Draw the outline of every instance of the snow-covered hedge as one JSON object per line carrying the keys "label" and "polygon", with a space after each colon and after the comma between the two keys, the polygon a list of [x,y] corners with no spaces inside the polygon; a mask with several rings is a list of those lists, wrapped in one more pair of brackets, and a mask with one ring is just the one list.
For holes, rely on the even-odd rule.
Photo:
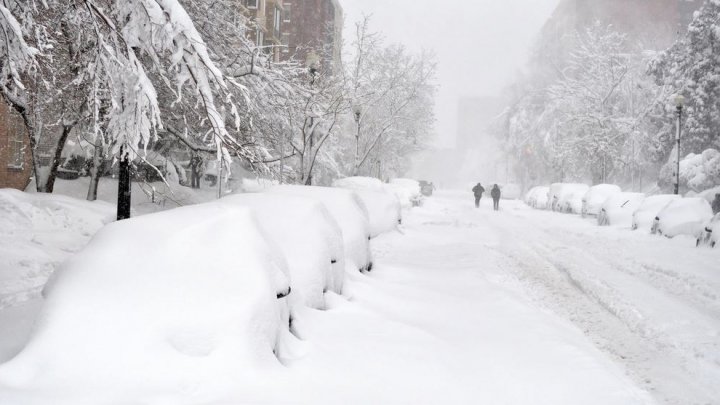
{"label": "snow-covered hedge", "polygon": [[672,202],[683,198],[679,196],[671,194],[665,195],[656,195],[647,197],[633,214],[632,225],[633,230],[641,229],[649,232],[651,230],[653,223],[659,212]]}
{"label": "snow-covered hedge", "polygon": [[[73,395],[72,387],[84,387],[82,403],[135,403],[131,396],[139,392],[160,392],[190,385],[212,393],[247,379],[247,368],[273,367],[278,363],[274,352],[285,345],[280,342],[288,336],[288,310],[285,295],[290,290],[283,260],[269,247],[250,210],[218,204],[205,204],[167,211],[110,224],[98,232],[87,247],[55,273],[46,287],[46,299],[32,336],[25,349],[9,362],[0,366],[0,385],[13,388],[10,394],[42,395],[55,391]],[[10,400],[2,403],[27,403]]]}
{"label": "snow-covered hedge", "polygon": [[598,218],[598,224],[602,226],[610,225],[615,226],[632,227],[633,215],[640,206],[645,198],[645,194],[641,193],[635,193],[623,192],[611,196],[603,203]]}
{"label": "snow-covered hedge", "polygon": [[[708,149],[700,154],[690,154],[680,161],[680,186],[695,192],[700,192],[720,185],[720,152],[714,149]],[[667,164],[662,168],[660,176],[660,183],[668,185],[673,185],[676,181],[675,177],[676,167],[676,155],[672,154]]]}
{"label": "snow-covered hedge", "polygon": [[616,194],[618,194],[622,191],[619,186],[610,184],[601,184],[590,187],[589,191],[582,197],[582,215],[585,216],[591,215],[592,216],[596,216],[599,214],[603,204],[608,198]]}
{"label": "snow-covered hedge", "polygon": [[362,200],[368,210],[371,237],[376,237],[383,233],[392,231],[396,229],[402,218],[400,202],[393,192],[387,189],[384,183],[377,179],[365,177],[351,177],[338,180],[333,183],[333,187],[348,189],[355,191]]}
{"label": "snow-covered hedge", "polygon": [[350,190],[329,187],[299,186],[284,185],[270,188],[267,192],[286,195],[307,197],[323,203],[340,227],[342,231],[346,265],[349,269],[365,271],[372,268],[372,260],[369,245],[369,241],[371,237],[369,218],[367,208],[358,194]]}
{"label": "snow-covered hedge", "polygon": [[526,194],[525,199],[525,203],[531,207],[538,209],[548,209],[548,194],[551,188],[544,186],[538,186],[533,188]]}
{"label": "snow-covered hedge", "polygon": [[257,217],[259,225],[273,245],[282,252],[288,264],[292,292],[288,298],[293,306],[302,305],[320,309],[325,308],[324,292],[329,291],[341,294],[344,280],[344,254],[342,230],[323,204],[313,199],[267,193],[241,194],[230,196],[219,201],[224,204],[250,208]]}
{"label": "snow-covered hedge", "polygon": [[653,224],[653,233],[657,233],[671,238],[680,235],[690,235],[698,238],[702,232],[704,224],[711,219],[713,215],[710,205],[705,199],[699,198],[684,198],[672,202],[659,212]]}

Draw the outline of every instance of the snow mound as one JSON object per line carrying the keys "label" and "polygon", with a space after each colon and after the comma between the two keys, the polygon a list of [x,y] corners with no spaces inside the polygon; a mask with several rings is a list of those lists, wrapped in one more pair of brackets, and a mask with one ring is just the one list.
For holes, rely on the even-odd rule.
{"label": "snow mound", "polygon": [[658,233],[666,236],[670,238],[680,235],[690,235],[695,237],[699,237],[706,222],[710,220],[713,216],[712,210],[710,205],[705,199],[699,198],[686,198],[673,201],[660,211],[655,219],[653,226],[653,233]]}
{"label": "snow mound", "polygon": [[401,206],[399,200],[392,192],[386,191],[384,184],[377,179],[364,177],[352,177],[338,180],[333,183],[333,187],[353,190],[362,200],[368,210],[371,236],[374,238],[383,233],[395,230],[401,221]]}
{"label": "snow mound", "polygon": [[672,202],[683,198],[679,196],[671,194],[664,194],[662,195],[656,195],[647,197],[633,214],[632,225],[632,230],[642,229],[649,232],[651,229],[654,221],[660,211]]}
{"label": "snow mound", "polygon": [[15,398],[19,396],[51,395],[54,403],[65,396],[82,395],[83,400],[74,403],[138,403],[136,398],[118,399],[117,395],[135,395],[148,392],[167,393],[183,392],[200,398],[224,392],[248,378],[248,370],[279,366],[274,352],[287,334],[287,301],[281,297],[289,292],[282,257],[272,254],[249,209],[211,204],[172,210],[110,224],[97,233],[85,249],[70,260],[54,275],[46,288],[46,301],[28,346],[12,360],[0,366],[0,403],[28,403]]}
{"label": "snow mound", "polygon": [[625,227],[631,227],[634,213],[641,205],[645,198],[645,194],[641,193],[632,193],[625,192],[613,195],[604,202],[598,216],[598,224],[602,226],[608,226],[606,225]]}
{"label": "snow mound", "polygon": [[582,209],[582,199],[589,190],[589,186],[584,184],[566,184],[562,187],[558,197],[558,201],[556,205],[555,210],[569,213],[580,214]]}
{"label": "snow mound", "polygon": [[603,204],[609,197],[622,192],[621,188],[619,186],[610,184],[602,184],[598,185],[592,186],[582,199],[582,216],[596,216],[599,214]]}
{"label": "snow mound", "polygon": [[98,230],[115,219],[115,206],[101,202],[89,202],[60,195],[27,193],[12,189],[0,189],[0,308],[17,304],[38,296],[42,287],[54,269],[73,253],[81,249]]}
{"label": "snow mound", "polygon": [[336,180],[332,183],[333,187],[342,188],[353,190],[366,190],[383,191],[386,189],[386,185],[380,180],[376,178],[356,176],[357,177],[349,177],[341,179]]}
{"label": "snow mound", "polygon": [[284,185],[268,189],[268,193],[279,193],[285,195],[299,196],[313,199],[323,203],[342,230],[346,267],[352,270],[366,271],[372,268],[372,260],[369,245],[369,241],[371,237],[368,211],[361,198],[353,191],[336,188],[311,186],[302,186]]}
{"label": "snow mound", "polygon": [[263,194],[241,194],[225,197],[219,203],[250,208],[256,216],[261,227],[267,237],[283,254],[288,264],[292,294],[289,295],[290,306],[303,305],[319,309],[325,309],[324,293],[330,291],[341,294],[344,280],[344,255],[342,233],[338,224],[322,203],[312,199],[265,193]]}
{"label": "snow mound", "polygon": [[386,185],[387,189],[394,193],[404,208],[408,208],[419,205],[422,201],[421,187],[418,181],[410,179],[393,179]]}
{"label": "snow mound", "polygon": [[526,195],[525,199],[525,203],[530,206],[537,209],[548,209],[548,195],[551,188],[544,186],[538,186],[531,189]]}

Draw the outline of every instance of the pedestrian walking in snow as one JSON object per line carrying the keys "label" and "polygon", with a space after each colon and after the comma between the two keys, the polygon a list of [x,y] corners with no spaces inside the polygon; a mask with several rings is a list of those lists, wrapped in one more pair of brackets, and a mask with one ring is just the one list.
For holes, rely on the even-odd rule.
{"label": "pedestrian walking in snow", "polygon": [[202,159],[199,155],[194,155],[191,159],[191,187],[195,189],[200,188],[200,174],[202,163]]}
{"label": "pedestrian walking in snow", "polygon": [[491,190],[491,196],[493,200],[493,206],[495,211],[499,211],[499,203],[501,196],[501,191],[498,185],[494,184],[493,188]]}
{"label": "pedestrian walking in snow", "polygon": [[475,198],[475,204],[476,208],[479,208],[481,199],[485,190],[479,182],[472,190],[474,194]]}
{"label": "pedestrian walking in snow", "polygon": [[714,214],[716,214],[720,213],[720,193],[717,193],[713,202],[712,203],[712,209]]}

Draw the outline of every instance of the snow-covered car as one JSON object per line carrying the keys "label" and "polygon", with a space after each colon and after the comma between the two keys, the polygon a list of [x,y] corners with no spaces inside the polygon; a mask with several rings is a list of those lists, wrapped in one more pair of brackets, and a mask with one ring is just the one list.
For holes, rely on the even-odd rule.
{"label": "snow-covered car", "polygon": [[700,237],[703,230],[704,226],[713,216],[712,210],[710,205],[704,198],[684,198],[672,202],[660,211],[653,222],[652,233],[656,233],[671,238],[680,235],[688,235],[696,237]]}
{"label": "snow-covered car", "polygon": [[281,195],[270,193],[249,193],[229,196],[219,201],[221,203],[250,208],[257,217],[260,227],[264,231],[268,238],[283,254],[288,264],[292,292],[288,299],[292,306],[301,305],[319,309],[325,309],[325,292],[330,291],[341,294],[344,280],[344,253],[342,231],[323,203],[309,198]]}
{"label": "snow-covered car", "polygon": [[589,186],[585,184],[565,184],[562,188],[559,195],[555,210],[568,213],[580,214],[582,209],[582,199],[589,190]]}
{"label": "snow-covered car", "polygon": [[342,230],[346,269],[364,272],[372,270],[372,259],[369,244],[371,234],[368,210],[361,198],[355,191],[345,189],[328,187],[284,185],[268,188],[267,193],[277,193],[285,195],[300,196],[314,199],[323,203]]}
{"label": "snow-covered car", "polygon": [[621,192],[610,197],[603,203],[597,218],[598,225],[605,226],[614,226],[631,227],[632,223],[633,214],[640,206],[645,198],[645,194],[639,193]]}
{"label": "snow-covered car", "polygon": [[643,229],[649,232],[653,225],[654,220],[662,209],[672,202],[682,198],[681,196],[672,194],[664,194],[660,195],[655,195],[647,197],[633,214],[632,224],[631,226],[633,230]]}
{"label": "snow-covered car", "polygon": [[[269,246],[249,209],[218,204],[204,204],[180,208],[109,224],[99,231],[85,248],[54,273],[44,290],[45,299],[33,333],[24,349],[10,361],[0,365],[0,386],[29,393],[73,387],[92,387],[94,392],[82,392],[86,396],[113,396],[106,393],[151,392],[161,387],[182,387],[190,381],[201,386],[214,385],[221,381],[239,381],[248,376],[240,364],[263,364],[272,367],[289,343],[288,279],[283,257]],[[85,403],[117,403],[117,399],[96,398]],[[2,403],[49,403],[45,400]]]}
{"label": "snow-covered car", "polygon": [[557,207],[562,190],[566,183],[554,183],[549,186],[548,192],[548,196],[547,201],[548,199],[547,208],[549,210],[556,211],[556,207]]}
{"label": "snow-covered car", "polygon": [[[336,187],[353,190],[362,200],[368,211],[371,237],[375,238],[383,233],[395,230],[402,221],[402,212],[400,203],[394,193],[386,190],[382,182],[376,179],[361,177],[352,177],[335,181],[332,186]],[[377,183],[373,182],[374,179]]]}
{"label": "snow-covered car", "polygon": [[609,197],[622,192],[621,188],[619,186],[610,184],[600,184],[591,187],[582,199],[582,208],[581,213],[583,217],[590,216],[596,216],[599,214],[603,204]]}
{"label": "snow-covered car", "polygon": [[387,189],[393,192],[400,202],[402,206],[406,208],[419,206],[422,204],[423,198],[421,191],[420,183],[418,181],[411,179],[393,179],[385,185]]}
{"label": "snow-covered car", "polygon": [[525,203],[529,206],[538,209],[546,209],[548,205],[548,195],[550,188],[546,186],[538,186],[533,188],[527,193],[525,199]]}
{"label": "snow-covered car", "polygon": [[714,248],[720,240],[720,213],[718,213],[710,220],[704,225],[700,235],[697,240],[697,246],[709,246]]}

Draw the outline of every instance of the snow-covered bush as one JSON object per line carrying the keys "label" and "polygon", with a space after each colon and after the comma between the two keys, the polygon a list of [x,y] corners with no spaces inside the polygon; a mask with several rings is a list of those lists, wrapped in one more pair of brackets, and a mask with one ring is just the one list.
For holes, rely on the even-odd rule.
{"label": "snow-covered bush", "polygon": [[589,190],[589,186],[584,184],[565,184],[562,188],[559,195],[555,210],[569,213],[580,214],[582,209],[582,199]]}
{"label": "snow-covered bush", "polygon": [[509,183],[500,186],[502,194],[501,195],[502,199],[515,200],[520,199],[522,195],[522,191],[520,186],[516,184]]}
{"label": "snow-covered bush", "polygon": [[[708,149],[700,154],[690,154],[680,161],[680,187],[696,192],[700,192],[720,185],[720,152],[714,149]],[[674,185],[676,181],[675,175],[676,171],[676,155],[672,154],[669,161],[663,168],[660,175],[660,183],[667,185]]]}
{"label": "snow-covered bush", "polygon": [[309,186],[297,186],[285,185],[269,188],[268,193],[279,193],[285,195],[301,196],[314,199],[323,203],[341,228],[343,236],[346,268],[353,270],[366,271],[372,269],[372,260],[369,245],[369,241],[371,237],[368,212],[361,198],[353,191],[336,188]]}
{"label": "snow-covered bush", "polygon": [[353,177],[337,180],[333,183],[333,187],[348,189],[355,191],[362,200],[368,210],[371,237],[376,237],[383,233],[393,231],[401,221],[401,206],[399,201],[395,194],[385,189],[385,185],[378,179],[363,177]]}
{"label": "snow-covered bush", "polygon": [[645,198],[645,194],[641,193],[634,193],[624,192],[610,196],[602,205],[598,218],[598,225],[605,226],[609,225],[613,226],[632,227],[633,215],[640,206]]}
{"label": "snow-covered bush", "polygon": [[550,188],[546,186],[538,186],[531,189],[526,195],[525,199],[525,203],[530,206],[537,209],[546,209],[548,205],[548,195]]}
{"label": "snow-covered bush", "polygon": [[664,195],[656,195],[647,197],[633,214],[632,225],[632,230],[642,229],[649,232],[657,215],[661,211],[672,202],[682,198],[681,196],[670,194]]}
{"label": "snow-covered bush", "polygon": [[329,291],[341,294],[344,278],[344,253],[342,235],[340,227],[321,202],[309,198],[286,196],[269,193],[241,194],[225,197],[220,203],[250,208],[256,216],[262,229],[270,240],[283,254],[287,261],[292,292],[289,297],[291,305],[303,305],[320,309],[325,308],[324,292]]}
{"label": "snow-covered bush", "polygon": [[705,199],[699,198],[686,198],[674,201],[669,204],[662,210],[658,214],[653,224],[652,232],[657,233],[671,238],[680,235],[690,235],[698,238],[702,232],[704,224],[711,219],[713,215],[710,205]]}
{"label": "snow-covered bush", "polygon": [[589,215],[594,216],[598,215],[604,202],[610,197],[621,192],[622,191],[619,186],[610,184],[602,184],[598,185],[592,186],[582,199],[582,215],[585,216]]}
{"label": "snow-covered bush", "polygon": [[83,389],[83,403],[139,403],[133,395],[174,390],[191,382],[205,393],[220,392],[246,379],[248,370],[278,365],[274,351],[283,347],[282,341],[288,338],[288,309],[286,299],[289,289],[283,258],[268,246],[249,209],[218,204],[205,204],[167,211],[110,224],[97,233],[85,249],[68,261],[55,273],[46,287],[44,306],[28,344],[13,360],[0,366],[0,386],[9,387],[0,393],[0,403],[29,403],[15,397],[37,395],[52,399],[59,394],[70,395],[79,387]]}
{"label": "snow-covered bush", "polygon": [[403,207],[407,208],[420,205],[422,202],[423,197],[422,197],[420,184],[418,181],[410,179],[393,179],[385,186],[395,194]]}

